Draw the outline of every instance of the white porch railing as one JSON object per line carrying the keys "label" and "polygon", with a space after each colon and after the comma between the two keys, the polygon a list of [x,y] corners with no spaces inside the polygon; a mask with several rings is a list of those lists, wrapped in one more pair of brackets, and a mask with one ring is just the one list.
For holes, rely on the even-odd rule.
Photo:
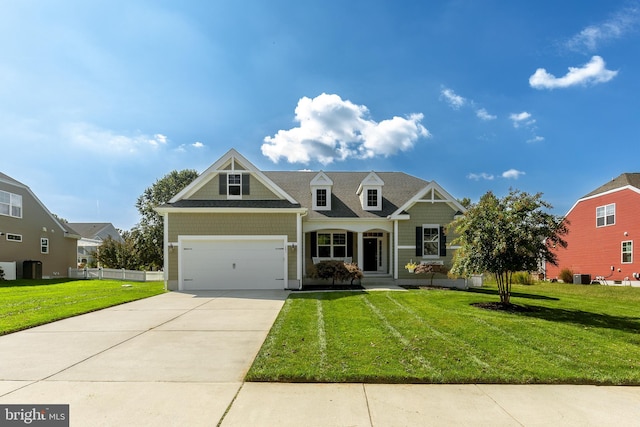
{"label": "white porch railing", "polygon": [[72,278],[89,279],[111,279],[135,281],[141,282],[150,281],[160,281],[164,280],[164,271],[140,271],[120,269],[94,268],[87,268],[83,269],[73,268],[69,268],[68,277]]}

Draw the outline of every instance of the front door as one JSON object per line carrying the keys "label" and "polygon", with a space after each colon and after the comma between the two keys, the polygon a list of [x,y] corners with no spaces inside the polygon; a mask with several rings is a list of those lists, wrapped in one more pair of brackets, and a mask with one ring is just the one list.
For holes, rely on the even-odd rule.
{"label": "front door", "polygon": [[378,271],[378,238],[363,238],[363,271]]}

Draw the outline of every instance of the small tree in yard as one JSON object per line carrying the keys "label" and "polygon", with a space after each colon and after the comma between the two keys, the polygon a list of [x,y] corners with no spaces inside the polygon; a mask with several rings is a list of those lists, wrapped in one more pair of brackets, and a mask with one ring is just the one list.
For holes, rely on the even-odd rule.
{"label": "small tree in yard", "polygon": [[434,285],[433,284],[433,280],[434,276],[438,273],[447,275],[448,271],[447,267],[443,265],[431,264],[425,264],[421,263],[415,268],[414,273],[417,274],[429,274],[430,286]]}
{"label": "small tree in yard", "polygon": [[501,304],[510,305],[512,277],[514,272],[537,270],[542,260],[557,266],[557,256],[550,250],[554,246],[566,247],[568,243],[562,238],[568,231],[566,221],[560,217],[544,212],[543,209],[550,209],[551,205],[541,199],[541,192],[533,195],[517,190],[511,190],[508,195],[501,199],[497,197],[491,192],[487,192],[477,204],[471,206],[464,216],[452,223],[458,236],[453,243],[460,246],[456,252],[451,273],[462,275],[477,274],[489,271],[496,279]]}

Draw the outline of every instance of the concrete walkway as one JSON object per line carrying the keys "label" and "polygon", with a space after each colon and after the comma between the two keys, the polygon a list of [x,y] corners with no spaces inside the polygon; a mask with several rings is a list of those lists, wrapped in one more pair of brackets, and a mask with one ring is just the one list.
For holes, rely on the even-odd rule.
{"label": "concrete walkway", "polygon": [[369,426],[471,425],[504,426],[574,425],[579,426],[640,426],[640,387],[456,385],[305,384],[243,383],[243,378],[289,293],[281,291],[220,292],[189,293],[173,292],[0,337],[0,404],[69,404],[71,426],[216,426]]}

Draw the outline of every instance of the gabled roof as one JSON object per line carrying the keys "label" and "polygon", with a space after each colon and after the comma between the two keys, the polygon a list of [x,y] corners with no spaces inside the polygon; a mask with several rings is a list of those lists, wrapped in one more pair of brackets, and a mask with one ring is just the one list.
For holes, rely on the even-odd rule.
{"label": "gabled roof", "polygon": [[221,173],[226,173],[233,171],[249,173],[256,178],[279,198],[288,200],[290,204],[296,205],[297,201],[275,184],[248,160],[234,149],[231,149],[217,161],[201,174],[191,183],[170,200],[168,204],[173,204],[178,201],[187,198],[195,193],[210,181]]}
{"label": "gabled roof", "polygon": [[624,173],[610,181],[599,187],[595,190],[584,196],[583,199],[597,195],[603,193],[629,186],[634,187],[640,190],[640,173]]}
{"label": "gabled roof", "polygon": [[117,241],[122,241],[122,238],[115,227],[110,223],[68,223],[67,225],[77,232],[82,238],[96,240],[104,240],[108,237],[110,237]]}
{"label": "gabled roof", "polygon": [[28,188],[26,185],[20,182],[1,172],[0,173],[0,181],[2,181],[12,185]]}
{"label": "gabled roof", "polygon": [[421,190],[427,186],[429,182],[401,172],[377,172],[376,175],[384,182],[383,201],[382,211],[365,211],[357,193],[359,185],[369,176],[371,172],[323,172],[333,181],[331,211],[312,211],[312,195],[310,189],[310,184],[318,172],[296,171],[266,171],[265,174],[280,187],[299,201],[302,206],[309,208],[308,219],[333,218],[385,218],[393,213]]}

